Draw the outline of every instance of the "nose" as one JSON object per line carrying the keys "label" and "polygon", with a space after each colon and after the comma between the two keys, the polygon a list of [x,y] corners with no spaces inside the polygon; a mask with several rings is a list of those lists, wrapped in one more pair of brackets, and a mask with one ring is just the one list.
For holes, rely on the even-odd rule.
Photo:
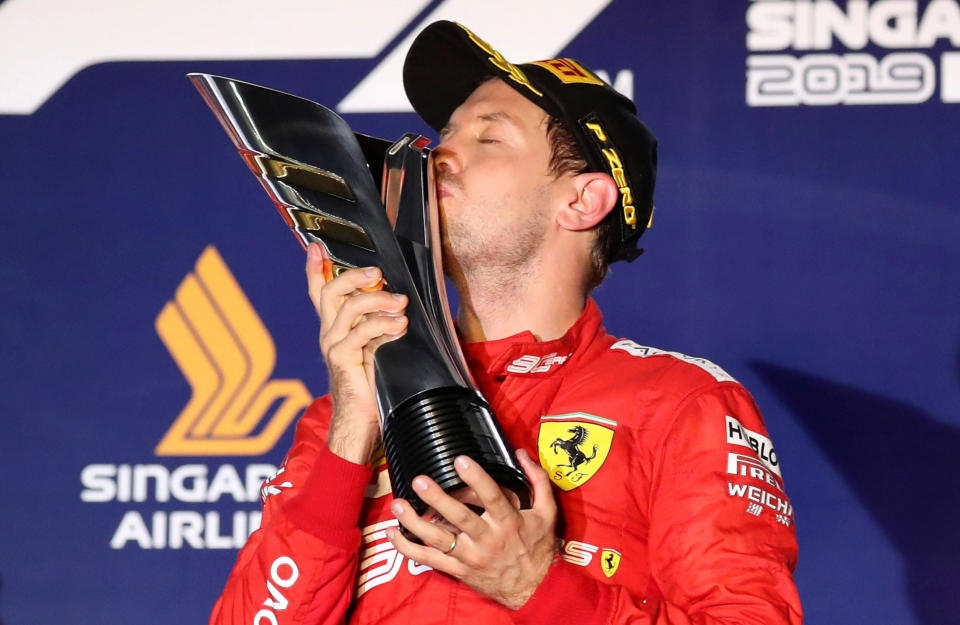
{"label": "nose", "polygon": [[437,146],[433,152],[434,166],[436,171],[449,174],[459,172],[462,167],[462,159],[453,142],[452,137],[448,137]]}

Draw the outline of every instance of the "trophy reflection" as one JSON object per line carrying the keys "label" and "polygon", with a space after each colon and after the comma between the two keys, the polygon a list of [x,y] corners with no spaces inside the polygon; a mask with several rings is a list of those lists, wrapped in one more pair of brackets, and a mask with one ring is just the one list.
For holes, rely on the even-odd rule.
{"label": "trophy reflection", "polygon": [[474,384],[454,332],[443,280],[438,219],[427,138],[408,133],[394,143],[354,133],[342,118],[317,103],[275,90],[208,74],[189,74],[192,80],[300,243],[321,242],[331,260],[328,279],[350,267],[379,266],[383,276],[382,288],[409,296],[407,333],[400,339],[380,345],[375,355],[375,382],[388,469],[394,494],[407,500],[420,515],[428,508],[412,489],[412,478],[423,473],[450,494],[466,487],[452,465],[458,455],[470,456],[502,487],[516,494],[522,508],[530,506],[530,486],[489,406]]}

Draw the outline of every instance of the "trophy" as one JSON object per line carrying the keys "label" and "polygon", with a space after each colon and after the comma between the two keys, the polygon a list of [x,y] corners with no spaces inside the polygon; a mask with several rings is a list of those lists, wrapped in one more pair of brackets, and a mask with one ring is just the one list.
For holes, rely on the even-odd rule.
{"label": "trophy", "polygon": [[515,493],[522,508],[530,507],[530,486],[489,406],[473,382],[454,331],[443,280],[439,226],[427,138],[410,133],[393,142],[353,133],[348,124],[331,110],[307,99],[248,83],[206,74],[189,74],[191,79],[303,247],[315,241],[324,245],[332,262],[325,270],[329,279],[347,268],[378,265],[383,273],[381,288],[409,296],[407,332],[400,339],[380,345],[375,355],[375,379],[381,430],[393,492],[408,501],[421,516],[429,507],[412,491],[412,479],[421,473],[430,477],[449,494],[465,487],[452,465],[458,454],[470,456],[502,487]]}

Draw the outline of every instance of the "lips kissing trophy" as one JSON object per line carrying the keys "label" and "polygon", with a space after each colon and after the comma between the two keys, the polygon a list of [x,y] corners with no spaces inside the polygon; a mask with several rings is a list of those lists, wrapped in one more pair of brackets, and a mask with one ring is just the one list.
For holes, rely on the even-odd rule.
{"label": "lips kissing trophy", "polygon": [[375,379],[383,441],[394,495],[406,499],[420,515],[429,508],[412,490],[412,478],[423,473],[450,494],[465,487],[452,465],[458,454],[470,456],[501,486],[515,493],[524,509],[530,505],[530,486],[489,406],[475,386],[456,338],[444,288],[437,208],[426,137],[408,133],[394,143],[356,133],[333,111],[309,100],[256,85],[207,74],[188,75],[303,247],[314,241],[324,244],[331,262],[325,268],[328,280],[347,268],[377,265],[383,273],[383,289],[408,295],[408,328],[403,338],[380,345],[375,355]]}

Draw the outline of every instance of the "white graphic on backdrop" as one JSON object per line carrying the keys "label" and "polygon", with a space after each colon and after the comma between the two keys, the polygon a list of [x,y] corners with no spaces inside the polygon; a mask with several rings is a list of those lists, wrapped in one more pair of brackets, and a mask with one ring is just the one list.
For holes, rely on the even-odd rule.
{"label": "white graphic on backdrop", "polygon": [[[90,0],[80,3],[65,3],[60,0],[7,0],[0,5],[0,114],[32,114],[80,70],[98,63],[122,61],[227,60],[369,58],[379,55],[428,5],[430,1],[383,2],[379,0],[355,0],[345,3],[328,0],[287,0],[281,4],[244,0],[197,2],[190,0]],[[341,112],[410,111],[400,84],[402,59],[412,39],[430,20],[446,18],[462,21],[491,41],[509,58],[526,59],[545,58],[557,53],[584,29],[611,0],[572,0],[559,7],[554,0],[534,0],[518,3],[507,0],[490,0],[482,5],[461,0],[446,0],[436,7],[341,103]],[[632,77],[616,75],[615,80],[632,83]]]}
{"label": "white graphic on backdrop", "polygon": [[[145,549],[240,549],[250,534],[260,526],[261,511],[239,505],[232,513],[209,509],[203,504],[231,501],[241,504],[258,502],[265,479],[277,472],[277,466],[264,463],[253,463],[245,466],[222,464],[215,470],[203,464],[191,463],[171,468],[160,464],[89,464],[81,470],[80,480],[84,488],[79,495],[82,502],[93,503],[121,502],[128,505],[109,543],[112,549],[121,549],[129,545]],[[168,503],[193,509],[171,510]]]}
{"label": "white graphic on backdrop", "polygon": [[[746,103],[751,106],[909,104],[925,102],[931,98],[937,87],[937,60],[940,66],[940,99],[944,102],[960,102],[960,51],[933,52],[932,48],[947,45],[960,49],[960,6],[956,0],[933,0],[920,9],[917,0],[848,0],[844,6],[830,0],[751,0],[746,12],[747,34],[746,45],[749,52],[779,52],[775,54],[752,54],[747,57]],[[849,52],[863,50],[867,47],[898,51],[889,53]],[[784,54],[788,50],[814,52],[800,55]]]}
{"label": "white graphic on backdrop", "polygon": [[[0,113],[31,114],[81,69],[98,63],[120,61],[365,58],[377,56],[426,5],[429,1],[385,2],[378,0],[356,0],[346,3],[311,0],[286,0],[281,4],[244,0],[197,2],[190,0],[89,0],[73,3],[56,0],[8,0],[0,5]],[[377,20],[359,18],[376,13]]]}
{"label": "white graphic on backdrop", "polygon": [[484,3],[484,10],[478,12],[474,0],[446,0],[433,11],[365,78],[340,102],[337,109],[343,112],[386,112],[411,110],[404,94],[402,83],[402,66],[405,55],[416,35],[429,23],[442,19],[462,22],[490,43],[509,60],[517,62],[554,57],[588,25],[611,0],[598,0],[566,2],[560,10],[553,0],[528,0],[524,2],[501,1]]}

